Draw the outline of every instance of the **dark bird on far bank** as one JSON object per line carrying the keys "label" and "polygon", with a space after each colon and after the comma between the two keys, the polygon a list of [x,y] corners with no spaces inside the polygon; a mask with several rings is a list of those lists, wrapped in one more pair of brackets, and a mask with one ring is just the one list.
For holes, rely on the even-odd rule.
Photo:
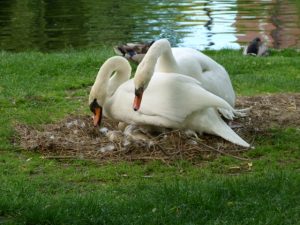
{"label": "dark bird on far bank", "polygon": [[114,49],[115,53],[118,55],[125,57],[125,58],[134,62],[138,64],[140,63],[150,47],[154,42],[153,40],[152,42],[148,43],[128,43],[123,45],[115,46]]}
{"label": "dark bird on far bank", "polygon": [[263,43],[259,37],[255,37],[244,49],[243,54],[246,55],[263,56],[267,56],[269,53],[267,46]]}

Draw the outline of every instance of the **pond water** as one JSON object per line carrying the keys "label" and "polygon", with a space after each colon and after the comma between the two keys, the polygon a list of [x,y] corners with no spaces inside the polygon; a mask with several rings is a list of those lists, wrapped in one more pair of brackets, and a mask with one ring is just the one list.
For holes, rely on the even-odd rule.
{"label": "pond water", "polygon": [[184,0],[180,1],[170,0],[101,0],[97,1],[87,0],[0,0],[0,49],[4,50],[21,51],[31,49],[46,51],[58,50],[66,48],[78,48],[99,46],[103,44],[114,45],[127,42],[151,41],[161,38],[167,38],[171,41],[173,46],[186,46],[201,49],[238,48],[259,35],[269,46],[276,48],[300,48],[300,1],[294,0],[200,0],[190,1]]}

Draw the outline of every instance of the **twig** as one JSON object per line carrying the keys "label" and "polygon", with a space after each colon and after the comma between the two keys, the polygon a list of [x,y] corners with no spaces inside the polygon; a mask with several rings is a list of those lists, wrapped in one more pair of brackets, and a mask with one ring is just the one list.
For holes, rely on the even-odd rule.
{"label": "twig", "polygon": [[132,156],[130,157],[126,157],[127,159],[136,160],[148,160],[146,161],[151,160],[160,160],[164,162],[166,162],[165,160],[169,159],[169,157],[155,157],[139,156]]}
{"label": "twig", "polygon": [[46,159],[64,159],[79,160],[86,160],[86,158],[73,156],[43,156],[39,158]]}
{"label": "twig", "polygon": [[218,149],[216,149],[203,143],[199,142],[201,144],[206,147],[219,153],[223,155],[229,156],[243,161],[249,161],[249,159],[244,158],[240,157],[224,152],[219,149],[219,146]]}

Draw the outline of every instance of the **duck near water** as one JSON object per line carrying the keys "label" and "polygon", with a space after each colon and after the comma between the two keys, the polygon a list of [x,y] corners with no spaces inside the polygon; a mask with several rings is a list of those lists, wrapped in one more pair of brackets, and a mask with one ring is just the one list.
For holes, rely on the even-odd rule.
{"label": "duck near water", "polygon": [[138,64],[140,63],[150,47],[154,42],[154,41],[149,42],[151,43],[128,43],[123,45],[115,46],[114,49],[115,53],[118,55],[125,57],[125,58],[134,62]]}
{"label": "duck near water", "polygon": [[259,37],[256,37],[244,48],[243,55],[247,55],[262,56],[267,56],[269,53],[267,46],[262,41]]}

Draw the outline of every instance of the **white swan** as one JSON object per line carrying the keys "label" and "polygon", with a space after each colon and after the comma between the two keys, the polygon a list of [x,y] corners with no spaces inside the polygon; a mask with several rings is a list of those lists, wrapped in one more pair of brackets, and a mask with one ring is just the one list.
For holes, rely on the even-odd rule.
{"label": "white swan", "polygon": [[123,121],[129,124],[146,125],[187,130],[189,129],[201,133],[203,132],[218,135],[229,141],[242,146],[249,147],[249,144],[239,137],[222,119],[218,113],[216,108],[220,108],[225,109],[223,116],[231,120],[234,116],[235,110],[223,99],[203,89],[198,81],[190,77],[175,73],[155,73],[152,77],[144,96],[143,103],[139,111],[133,111],[131,103],[134,98],[133,90],[134,86],[133,80],[128,80],[131,72],[131,68],[127,60],[119,56],[115,56],[107,60],[102,66],[99,71],[89,96],[89,103],[91,111],[94,113],[94,125],[100,124],[103,110],[104,115],[119,121]]}
{"label": "white swan", "polygon": [[134,109],[138,110],[140,106],[143,91],[145,90],[154,72],[178,73],[192,77],[201,82],[202,87],[212,93],[224,99],[233,107],[235,103],[235,94],[228,74],[222,66],[204,54],[194,49],[188,48],[171,48],[169,41],[166,39],[161,39],[154,42],[149,49],[141,62],[137,68],[135,75],[135,84],[136,98],[134,104]]}

